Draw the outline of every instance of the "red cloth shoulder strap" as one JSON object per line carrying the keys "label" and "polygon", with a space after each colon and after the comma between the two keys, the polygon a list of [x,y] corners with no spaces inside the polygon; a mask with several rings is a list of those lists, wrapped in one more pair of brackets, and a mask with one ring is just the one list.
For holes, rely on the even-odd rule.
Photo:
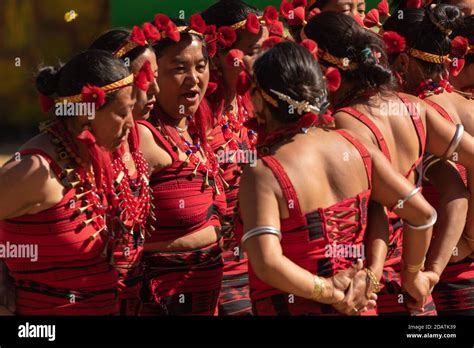
{"label": "red cloth shoulder strap", "polygon": [[151,131],[155,138],[159,143],[172,158],[173,162],[179,161],[179,159],[178,155],[173,149],[171,145],[157,129],[153,125],[146,121],[142,120],[136,122],[146,127]]}
{"label": "red cloth shoulder strap", "polygon": [[19,151],[20,155],[24,156],[27,155],[38,155],[44,158],[48,163],[50,167],[58,178],[62,179],[64,175],[64,171],[50,155],[44,151],[40,149],[34,148],[29,148],[31,149],[27,149]]}
{"label": "red cloth shoulder strap", "polygon": [[447,111],[441,106],[435,102],[431,101],[432,100],[425,99],[424,101],[435,109],[441,116],[447,120],[452,123],[456,123],[454,121]]}
{"label": "red cloth shoulder strap", "polygon": [[285,199],[288,203],[288,207],[289,215],[290,219],[303,216],[300,206],[298,197],[293,185],[291,181],[286,172],[278,160],[277,160],[272,156],[269,155],[261,157],[261,158],[267,166],[271,169],[279,184],[281,188]]}
{"label": "red cloth shoulder strap", "polygon": [[426,139],[426,134],[424,126],[418,110],[410,100],[404,96],[398,93],[398,96],[405,105],[409,113],[416,130],[418,137],[420,145],[420,154],[419,158],[415,162],[405,176],[407,177],[421,164],[423,159],[423,155],[425,151]]}
{"label": "red cloth shoulder strap", "polygon": [[364,145],[363,145],[351,135],[344,130],[341,129],[335,130],[346,139],[357,149],[361,156],[365,167],[367,176],[369,183],[369,189],[373,188],[372,187],[372,160],[370,155],[368,151]]}
{"label": "red cloth shoulder strap", "polygon": [[370,118],[361,112],[351,107],[346,107],[341,109],[336,112],[344,112],[354,117],[364,124],[364,125],[368,127],[374,135],[377,141],[379,147],[382,152],[387,158],[391,162],[391,156],[386,142],[381,131],[380,130]]}

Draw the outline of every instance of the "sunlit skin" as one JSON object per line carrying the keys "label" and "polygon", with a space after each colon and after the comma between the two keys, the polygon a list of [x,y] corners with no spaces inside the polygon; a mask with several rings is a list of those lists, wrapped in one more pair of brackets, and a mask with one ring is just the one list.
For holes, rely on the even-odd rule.
{"label": "sunlit skin", "polygon": [[205,94],[209,80],[209,67],[208,62],[203,53],[203,47],[201,41],[194,39],[190,42],[182,41],[177,44],[167,48],[163,54],[158,59],[158,76],[157,80],[160,91],[158,95],[157,102],[160,107],[167,115],[171,117],[176,126],[184,128],[186,123],[186,116],[193,115],[197,110]]}
{"label": "sunlit skin", "polygon": [[155,105],[157,96],[160,90],[156,81],[158,77],[158,67],[157,63],[156,56],[153,50],[148,48],[144,52],[131,62],[131,71],[133,74],[137,74],[145,62],[149,60],[151,67],[156,79],[149,83],[148,91],[145,92],[137,88],[136,91],[136,101],[135,106],[133,111],[133,115],[136,120],[141,120],[148,119],[151,111]]}
{"label": "sunlit skin", "polygon": [[328,4],[320,8],[324,13],[326,11],[341,12],[347,15],[353,16],[358,16],[363,19],[365,17],[365,13],[366,7],[365,0],[330,0]]}
{"label": "sunlit skin", "polygon": [[[313,129],[307,135],[299,134],[293,137],[291,141],[272,146],[271,151],[285,169],[298,195],[303,213],[313,211],[319,208],[326,207],[368,189],[367,177],[360,156],[355,148],[341,138],[338,133],[321,129]],[[247,231],[257,226],[272,226],[280,229],[280,220],[289,217],[288,205],[272,172],[260,160],[254,168],[246,168],[242,177],[239,198],[244,228]],[[258,277],[267,283],[283,291],[307,298],[311,296],[314,286],[312,275],[283,256],[279,240],[273,235],[261,235],[248,240],[245,245],[252,266]],[[373,303],[366,298],[366,271],[353,272],[349,270],[330,278],[325,278],[327,291],[320,302],[331,304],[341,303],[336,308],[346,314],[355,314],[353,308],[371,307]],[[373,169],[373,185],[371,199],[385,206],[390,206],[413,189],[413,185],[395,171],[384,156],[370,141],[363,140],[372,157]],[[420,195],[416,195],[403,209],[397,212],[408,221],[413,220],[415,224],[427,220],[431,214],[431,207]],[[285,125],[274,118],[258,90],[253,88],[252,95],[256,116],[261,124],[264,124],[267,131],[273,131]],[[413,236],[417,239],[417,250],[407,259],[418,260],[423,258],[423,249],[428,247],[431,230]],[[437,277],[435,273],[423,275],[415,281],[424,292],[428,292],[430,281],[437,282]],[[333,154],[349,152],[350,164]],[[366,264],[374,270],[381,267],[371,264],[372,260],[368,259]],[[350,166],[350,180],[345,176],[349,173],[343,166]]]}
{"label": "sunlit skin", "polygon": [[[46,160],[36,155],[22,156],[18,161],[14,160],[4,165],[0,170],[0,219],[14,218],[26,214],[34,214],[50,208],[61,201],[65,193],[65,188],[56,177]],[[110,151],[114,151],[127,140],[130,129],[134,126],[132,112],[135,100],[132,95],[132,86],[120,90],[117,94],[115,99],[96,113],[95,117],[90,123],[91,130],[97,139],[97,143]],[[70,119],[62,121],[67,122],[67,127],[73,136],[73,141],[77,144],[82,158],[88,163],[87,150],[84,145],[78,142],[75,138],[89,122],[86,116],[76,116]],[[35,148],[43,150],[53,158],[57,158],[56,147],[52,144],[50,135],[46,133],[41,133],[24,144],[20,149],[26,149]],[[64,167],[67,163],[59,161],[59,165]]]}
{"label": "sunlit skin", "polygon": [[[166,48],[158,59],[159,70],[157,79],[160,90],[157,101],[162,110],[169,116],[167,123],[183,128],[186,126],[186,116],[195,114],[205,94],[209,79],[209,65],[203,53],[203,47],[201,41],[193,37],[193,42],[182,41]],[[145,251],[172,251],[195,250],[210,245],[218,240],[218,232],[213,226],[204,229],[178,239],[162,242],[145,244]],[[146,127],[139,125],[140,143],[140,149],[149,163],[151,172],[155,173],[167,166],[173,164],[170,156],[155,140],[152,134]],[[179,160],[185,160],[186,156],[182,151],[178,150]],[[189,132],[185,131],[183,135],[188,141],[192,142]],[[204,160],[203,154],[198,155]]]}

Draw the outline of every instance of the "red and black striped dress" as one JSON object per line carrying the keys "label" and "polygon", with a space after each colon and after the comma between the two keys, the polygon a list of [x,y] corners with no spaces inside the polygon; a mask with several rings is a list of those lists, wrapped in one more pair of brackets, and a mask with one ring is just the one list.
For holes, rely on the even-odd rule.
{"label": "red and black striped dress", "polygon": [[[113,167],[115,174],[115,191],[120,202],[114,218],[109,220],[113,224],[112,228],[123,237],[115,244],[113,256],[114,264],[119,276],[118,289],[120,315],[138,316],[141,311],[141,300],[140,296],[144,278],[144,269],[142,259],[146,232],[150,229],[148,225],[151,197],[149,190],[149,166],[139,148],[139,138],[136,124],[131,131],[128,142],[130,151],[128,154],[135,165],[135,172],[130,176],[123,159],[125,151],[117,151],[114,155]],[[124,197],[123,191],[129,191],[130,197]],[[129,181],[122,183],[123,179]]]}
{"label": "red and black striped dress", "polygon": [[[422,313],[410,313],[404,304],[404,296],[402,293],[400,273],[401,269],[403,222],[396,214],[389,212],[389,231],[388,252],[384,266],[383,275],[381,281],[381,290],[378,294],[377,307],[376,311],[380,315],[436,315],[436,308],[430,295]],[[425,130],[417,109],[404,95],[398,94],[398,96],[405,105],[410,116],[417,134],[420,146],[420,155],[405,176],[407,179],[414,171],[416,174],[416,186],[420,188],[422,177],[422,165],[423,157],[426,141],[426,135]],[[339,110],[352,116],[364,124],[372,132],[376,139],[379,148],[391,162],[391,156],[387,144],[382,133],[373,121],[366,115],[355,109],[350,107],[346,107]]]}
{"label": "red and black striped dress", "polygon": [[[241,124],[240,133],[235,135],[238,140],[238,149],[233,150],[226,146],[227,141],[223,135],[223,131],[231,131],[228,123],[241,121],[243,123],[251,117],[250,96],[247,94],[243,96],[237,96],[238,106],[237,115],[241,115],[244,120],[230,120],[226,122],[222,120],[218,120],[218,125],[213,129],[211,146],[217,154],[225,154],[220,162],[223,170],[223,177],[229,187],[225,189],[227,205],[226,211],[222,218],[222,228],[224,244],[223,256],[224,260],[224,272],[221,293],[219,299],[219,315],[223,316],[228,315],[250,315],[252,311],[249,294],[248,279],[248,262],[246,254],[242,249],[236,240],[234,234],[235,219],[237,212],[238,194],[240,181],[240,177],[242,172],[241,165],[245,165],[245,160],[249,159],[249,155],[252,150],[252,143],[249,138],[249,134],[254,134],[254,132]],[[230,154],[237,151],[241,151],[248,157],[242,158],[237,155],[232,159]]]}
{"label": "red and black striped dress", "polygon": [[[201,249],[189,251],[163,252],[145,252],[144,259],[146,270],[146,290],[142,315],[215,315],[217,311],[217,303],[222,281],[223,268],[222,251],[222,243],[220,241]],[[153,133],[155,140],[172,158],[172,164],[151,175],[150,186],[153,192],[153,211],[156,218],[151,235],[146,237],[146,244],[174,240],[184,236],[193,234],[210,226],[221,229],[219,207],[225,207],[225,197],[221,181],[215,182],[221,194],[216,194],[211,186],[204,188],[205,174],[199,171],[194,178],[189,178],[196,166],[181,161],[172,146],[154,126],[144,120],[139,122]],[[215,180],[209,177],[209,181]]]}
{"label": "red and black striped dress", "polygon": [[[29,214],[14,218],[0,221],[0,243],[5,244],[32,244],[38,246],[38,258],[36,262],[26,258],[8,258],[4,260],[15,283],[16,295],[16,314],[21,315],[112,315],[117,314],[117,274],[104,253],[109,239],[106,233],[97,233],[105,227],[104,215],[96,213],[94,209],[78,214],[77,209],[85,205],[95,192],[86,192],[91,189],[83,182],[77,186],[68,189],[61,201],[52,207],[35,214]],[[31,155],[39,155],[46,160],[59,180],[64,183],[70,181],[69,175],[48,154],[38,149],[28,149],[20,152],[22,156]]]}
{"label": "red and black striped dress", "polygon": [[[440,315],[474,315],[474,260],[468,257],[465,259],[455,263],[449,263],[441,275],[439,283],[434,287],[433,296],[439,316]],[[423,193],[428,202],[438,210],[439,204],[439,193],[434,186],[424,180],[423,185]],[[456,123],[451,116],[438,104],[430,100],[424,100],[430,105],[438,111],[445,119],[454,124]],[[467,185],[466,170],[462,165],[456,164],[460,175],[464,183]]]}
{"label": "red and black striped dress", "polygon": [[[353,197],[347,198],[329,207],[323,208],[304,214],[301,210],[297,194],[289,178],[281,164],[273,156],[265,155],[260,159],[271,169],[281,188],[286,201],[294,203],[293,209],[289,209],[289,217],[280,220],[282,237],[281,243],[283,255],[298,265],[314,274],[324,277],[331,277],[338,271],[349,268],[359,258],[363,256],[364,239],[367,222],[367,210],[371,193],[372,171],[372,162],[369,154],[365,147],[349,134],[342,130],[336,131],[354,146],[360,154],[364,163],[369,184],[369,188]],[[331,306],[282,292],[260,280],[249,265],[250,294],[254,315],[339,315],[337,311]],[[337,254],[340,248],[353,250],[345,255]],[[242,227],[240,223],[237,229],[239,240],[242,236]],[[328,249],[328,245],[335,245],[334,254]]]}

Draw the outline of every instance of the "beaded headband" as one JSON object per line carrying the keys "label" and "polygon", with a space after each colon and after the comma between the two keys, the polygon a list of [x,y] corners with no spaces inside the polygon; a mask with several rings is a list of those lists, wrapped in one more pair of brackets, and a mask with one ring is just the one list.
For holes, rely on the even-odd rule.
{"label": "beaded headband", "polygon": [[413,57],[427,62],[439,64],[445,63],[449,63],[452,61],[451,60],[448,55],[438,55],[422,51],[412,48],[408,48],[407,53]]}
{"label": "beaded headband", "polygon": [[[102,87],[92,86],[84,86],[82,92],[78,94],[70,96],[66,96],[55,98],[55,103],[62,103],[64,102],[75,103],[83,101],[89,101],[86,99],[93,99],[90,101],[95,101],[99,100],[107,94],[128,86],[134,82],[134,75],[130,73],[130,75],[122,79]],[[91,92],[90,98],[85,92]],[[95,107],[99,107],[103,105],[103,102],[102,104]]]}
{"label": "beaded headband", "polygon": [[138,26],[134,26],[131,33],[130,38],[125,41],[119,48],[112,53],[113,56],[117,58],[121,58],[122,57],[134,49],[139,46],[143,46],[148,45],[148,43],[146,39],[143,31]]}
{"label": "beaded headband", "polygon": [[318,57],[323,60],[336,66],[342,70],[355,70],[358,68],[358,64],[350,61],[347,57],[345,58],[340,58],[333,55],[321,49],[318,49]]}

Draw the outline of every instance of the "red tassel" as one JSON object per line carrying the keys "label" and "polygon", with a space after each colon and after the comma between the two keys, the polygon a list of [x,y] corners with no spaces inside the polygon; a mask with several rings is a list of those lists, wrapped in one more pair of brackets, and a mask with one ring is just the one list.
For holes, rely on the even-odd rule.
{"label": "red tassel", "polygon": [[136,76],[134,80],[134,85],[141,90],[145,92],[148,90],[149,83],[145,72],[141,70],[140,70],[138,74]]}
{"label": "red tassel", "polygon": [[366,27],[371,28],[377,26],[381,26],[379,15],[379,13],[377,9],[372,9],[367,13],[365,18],[364,18],[363,22]]}
{"label": "red tassel", "polygon": [[136,43],[141,46],[143,46],[147,43],[146,42],[145,36],[143,32],[138,26],[134,26],[132,29],[130,40]]}
{"label": "red tassel", "polygon": [[237,39],[237,36],[234,30],[228,26],[224,26],[224,27],[219,28],[218,32],[219,36],[219,41],[221,45],[228,48],[233,46],[233,45]]}
{"label": "red tassel", "polygon": [[152,42],[160,40],[161,36],[159,32],[155,26],[150,23],[147,22],[143,24],[143,32],[148,42],[152,43]]}
{"label": "red tassel", "polygon": [[287,0],[283,0],[283,1],[280,6],[280,12],[283,17],[288,20],[289,14],[290,16],[290,11],[294,11],[294,7],[292,3],[288,2]]}
{"label": "red tassel", "polygon": [[193,30],[202,34],[205,32],[207,27],[205,22],[201,15],[199,14],[195,14],[190,17],[190,28]]}
{"label": "red tassel", "polygon": [[461,72],[465,65],[465,59],[461,58],[454,58],[451,63],[450,66],[450,74],[455,77],[458,76],[460,72]]}
{"label": "red tassel", "polygon": [[301,25],[305,23],[305,13],[306,15],[305,8],[303,7],[298,7],[294,9],[294,10],[292,18],[288,18],[288,24],[292,26],[294,26]]}
{"label": "red tassel", "polygon": [[163,14],[157,14],[154,19],[155,25],[157,28],[159,32],[165,31],[171,21],[169,17]]}
{"label": "red tassel", "polygon": [[260,31],[260,23],[258,18],[256,14],[255,13],[251,13],[247,16],[246,27],[247,31],[255,35],[259,33]]}
{"label": "red tassel", "polygon": [[140,72],[144,72],[146,77],[149,82],[153,81],[155,78],[155,76],[153,72],[151,67],[151,63],[149,61],[145,61],[142,66],[140,70]]}
{"label": "red tassel", "polygon": [[53,98],[40,94],[39,93],[39,97],[40,107],[42,112],[45,113],[49,112],[54,106],[55,103]]}
{"label": "red tassel", "polygon": [[237,90],[238,95],[244,95],[249,91],[252,81],[250,77],[246,71],[242,71],[238,76],[236,87],[236,92]]}
{"label": "red tassel", "polygon": [[209,82],[208,85],[206,92],[206,96],[208,96],[212,94],[217,90],[218,86],[219,85],[215,82]]}
{"label": "red tassel", "polygon": [[333,67],[329,67],[326,72],[325,75],[326,82],[328,89],[330,92],[334,92],[338,90],[341,84],[341,75],[338,69]]}
{"label": "red tassel", "polygon": [[388,31],[383,33],[383,40],[385,44],[387,53],[390,54],[397,54],[402,52],[405,51],[406,47],[406,42],[405,38],[400,35],[396,32],[392,31]]}
{"label": "red tassel", "polygon": [[302,46],[308,49],[308,50],[313,56],[317,61],[318,59],[317,53],[318,51],[318,46],[316,42],[310,39],[306,39],[301,42],[301,46]]}
{"label": "red tassel", "polygon": [[268,27],[269,32],[269,36],[276,36],[282,38],[284,34],[284,28],[283,23],[279,21],[276,21]]}
{"label": "red tassel", "polygon": [[88,103],[94,103],[95,105],[95,109],[97,110],[101,108],[105,103],[105,93],[103,89],[99,87],[95,86],[87,85],[83,87],[81,92],[82,96],[82,101]]}
{"label": "red tassel", "polygon": [[277,10],[272,6],[267,6],[264,11],[263,16],[265,23],[268,26],[272,25],[274,22],[278,21],[278,19],[279,15]]}
{"label": "red tassel", "polygon": [[179,42],[180,40],[180,33],[178,30],[176,25],[171,21],[170,21],[164,31],[167,38],[168,38],[175,42]]}
{"label": "red tassel", "polygon": [[314,113],[310,112],[302,116],[298,122],[297,123],[297,127],[300,128],[308,128],[317,123],[318,117],[319,116]]}
{"label": "red tassel", "polygon": [[377,8],[381,16],[387,17],[390,16],[389,11],[389,5],[387,0],[382,0],[377,6]]}
{"label": "red tassel", "polygon": [[319,8],[315,7],[313,10],[312,9],[308,15],[308,20],[317,15],[321,13],[321,10]]}
{"label": "red tassel", "polygon": [[207,48],[209,57],[212,58],[216,55],[217,51],[217,44],[214,40],[214,42],[208,43]]}
{"label": "red tassel", "polygon": [[[244,54],[241,50],[235,49],[231,49],[227,54],[225,58],[226,62],[229,66],[236,67],[240,67],[243,62]],[[238,64],[238,65],[235,64],[239,63]]]}
{"label": "red tassel", "polygon": [[460,36],[456,36],[451,42],[451,55],[455,57],[461,58],[468,54],[469,50],[469,42],[467,38]]}
{"label": "red tassel", "polygon": [[359,16],[357,15],[352,18],[360,25],[360,26],[365,27],[364,20]]}
{"label": "red tassel", "polygon": [[282,42],[284,40],[280,37],[275,36],[271,36],[262,43],[262,49],[267,50],[265,49],[269,49]]}
{"label": "red tassel", "polygon": [[[83,130],[77,137],[77,139],[86,145],[92,166],[93,168],[96,185],[99,190],[103,189],[105,185],[106,193],[111,193],[112,189],[112,168],[111,161],[110,152],[107,151],[99,147],[96,143],[96,139],[92,133],[88,130]],[[105,183],[104,181],[102,174],[104,174]]]}

